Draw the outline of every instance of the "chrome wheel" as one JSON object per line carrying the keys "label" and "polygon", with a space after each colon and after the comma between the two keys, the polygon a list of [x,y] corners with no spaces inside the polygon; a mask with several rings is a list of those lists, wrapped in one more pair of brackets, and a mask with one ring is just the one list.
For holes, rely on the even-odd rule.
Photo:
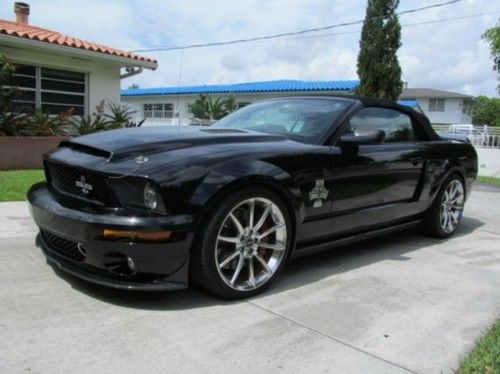
{"label": "chrome wheel", "polygon": [[455,230],[461,220],[464,203],[464,191],[462,183],[459,180],[455,179],[449,183],[444,192],[441,203],[440,212],[440,224],[443,231],[449,234]]}
{"label": "chrome wheel", "polygon": [[253,290],[268,282],[278,269],[284,258],[287,245],[287,229],[284,216],[279,207],[269,199],[257,197],[245,200],[240,203],[230,211],[225,218],[218,233],[215,248],[215,259],[218,272],[225,284],[238,291],[248,291]]}

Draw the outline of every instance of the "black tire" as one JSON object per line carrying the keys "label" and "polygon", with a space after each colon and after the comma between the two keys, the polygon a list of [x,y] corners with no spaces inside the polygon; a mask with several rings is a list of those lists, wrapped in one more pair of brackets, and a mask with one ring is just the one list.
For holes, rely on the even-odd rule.
{"label": "black tire", "polygon": [[[191,253],[190,266],[190,276],[199,286],[220,297],[228,299],[235,299],[253,296],[265,290],[280,273],[285,264],[292,245],[291,218],[286,206],[279,196],[270,190],[262,187],[252,187],[235,191],[229,194],[216,204],[213,210],[208,216],[205,222],[201,225],[196,237]],[[286,242],[281,260],[274,272],[266,282],[251,290],[242,290],[231,288],[223,278],[222,270],[219,270],[216,248],[218,236],[223,228],[229,214],[243,202],[253,198],[270,200],[279,209],[284,219],[284,226],[286,230]],[[253,257],[248,261],[255,261]],[[234,244],[236,249],[238,244]]]}
{"label": "black tire", "polygon": [[[462,215],[465,199],[465,187],[461,176],[457,174],[452,174],[444,181],[433,203],[426,213],[422,225],[422,230],[427,235],[436,238],[448,238],[453,234],[461,223]],[[461,185],[463,194],[464,194],[461,206],[462,209],[458,218],[458,223],[454,226],[452,230],[445,230],[441,224],[442,214],[442,206],[445,193],[450,185],[457,182]]]}

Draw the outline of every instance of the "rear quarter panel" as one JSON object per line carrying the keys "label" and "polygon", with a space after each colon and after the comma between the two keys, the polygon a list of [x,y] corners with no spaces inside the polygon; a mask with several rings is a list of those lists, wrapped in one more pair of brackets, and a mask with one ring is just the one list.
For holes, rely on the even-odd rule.
{"label": "rear quarter panel", "polygon": [[473,183],[476,178],[478,169],[477,154],[473,146],[467,143],[454,141],[442,140],[438,141],[423,142],[419,144],[425,164],[424,175],[424,180],[421,198],[425,208],[429,207],[432,203],[440,188],[445,179],[450,175],[457,172],[463,179],[466,191],[466,198],[470,195],[471,188]]}

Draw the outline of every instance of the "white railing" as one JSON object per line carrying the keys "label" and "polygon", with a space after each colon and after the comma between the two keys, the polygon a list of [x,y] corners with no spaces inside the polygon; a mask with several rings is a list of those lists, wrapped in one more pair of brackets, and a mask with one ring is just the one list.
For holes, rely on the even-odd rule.
{"label": "white railing", "polygon": [[467,124],[455,124],[451,125],[432,125],[433,129],[440,134],[449,134],[460,135],[468,139],[475,147],[492,148],[500,148],[500,127],[493,127],[485,125],[479,126],[475,126]]}
{"label": "white railing", "polygon": [[487,135],[483,134],[481,135],[469,137],[471,144],[477,147],[494,148],[500,148],[500,135]]}

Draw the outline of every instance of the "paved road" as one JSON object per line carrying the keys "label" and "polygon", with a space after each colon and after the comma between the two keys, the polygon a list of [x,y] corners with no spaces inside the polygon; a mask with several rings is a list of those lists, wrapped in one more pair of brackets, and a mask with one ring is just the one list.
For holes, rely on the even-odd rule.
{"label": "paved road", "polygon": [[474,191],[467,205],[463,225],[452,240],[440,241],[426,238],[412,231],[349,247],[345,250],[320,254],[290,264],[276,285],[262,296],[244,301],[224,302],[195,289],[183,292],[156,294],[117,292],[86,284],[56,272],[46,264],[41,253],[33,244],[35,232],[24,203],[0,203],[0,372],[84,373],[107,372],[187,373],[204,372],[223,373],[272,372],[443,373],[451,372],[476,339],[500,314],[500,191],[483,189]]}

